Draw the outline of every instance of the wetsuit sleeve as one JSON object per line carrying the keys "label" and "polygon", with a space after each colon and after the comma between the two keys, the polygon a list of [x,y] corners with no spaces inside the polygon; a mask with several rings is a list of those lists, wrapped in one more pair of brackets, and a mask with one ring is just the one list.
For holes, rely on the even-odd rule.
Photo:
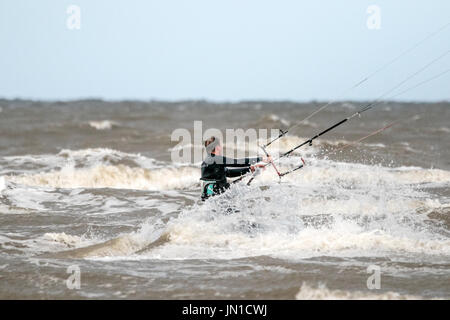
{"label": "wetsuit sleeve", "polygon": [[262,161],[262,157],[248,158],[236,159],[223,157],[223,164],[227,167],[249,167],[249,166],[261,161]]}
{"label": "wetsuit sleeve", "polygon": [[225,172],[227,177],[233,178],[234,177],[238,177],[243,175],[249,172],[250,172],[250,167],[246,167],[242,168],[237,168],[229,169],[231,168],[226,168]]}

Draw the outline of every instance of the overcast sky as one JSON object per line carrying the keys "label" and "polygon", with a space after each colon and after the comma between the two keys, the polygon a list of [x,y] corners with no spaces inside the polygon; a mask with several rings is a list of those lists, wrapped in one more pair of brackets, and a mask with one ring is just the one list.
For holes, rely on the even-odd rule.
{"label": "overcast sky", "polygon": [[[157,99],[174,100],[187,99],[232,100],[293,100],[297,101],[343,99],[367,100],[374,99],[450,48],[450,26],[446,29],[358,88],[340,96],[343,91],[428,35],[450,21],[450,1],[385,0],[381,1],[349,0],[344,1],[328,0],[305,1],[295,0],[140,0],[71,0],[42,0],[36,1],[14,0],[1,0],[0,5],[0,97],[11,98],[53,99],[100,98],[113,100],[122,99]],[[403,100],[450,100],[450,72],[447,75],[397,98]],[[404,86],[413,85],[450,67],[450,54]],[[80,7],[80,29],[69,29],[67,19],[75,17],[66,11],[72,4]],[[370,5],[376,5],[380,10],[380,20],[367,10]],[[74,28],[77,20],[70,19],[69,24]]]}

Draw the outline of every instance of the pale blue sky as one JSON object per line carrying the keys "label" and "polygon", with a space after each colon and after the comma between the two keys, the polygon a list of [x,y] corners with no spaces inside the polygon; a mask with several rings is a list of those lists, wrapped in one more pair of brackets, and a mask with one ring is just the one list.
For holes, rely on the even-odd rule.
{"label": "pale blue sky", "polygon": [[[427,35],[450,21],[450,1],[386,0],[381,1],[349,0],[342,1],[330,0],[305,1],[295,0],[150,0],[71,0],[1,0],[0,5],[0,98],[71,99],[93,97],[113,100],[122,99],[154,99],[177,100],[183,99],[236,100],[262,99],[303,101],[342,98],[359,100],[375,98],[437,56],[450,48],[450,27],[357,89],[340,98],[340,93]],[[450,74],[446,75],[397,99],[403,100],[450,100]],[[67,15],[66,10],[71,3],[81,7],[81,30],[70,31],[66,26]],[[381,30],[369,30],[366,25],[367,7],[376,3],[381,9]],[[450,55],[409,83],[415,83],[450,67]]]}

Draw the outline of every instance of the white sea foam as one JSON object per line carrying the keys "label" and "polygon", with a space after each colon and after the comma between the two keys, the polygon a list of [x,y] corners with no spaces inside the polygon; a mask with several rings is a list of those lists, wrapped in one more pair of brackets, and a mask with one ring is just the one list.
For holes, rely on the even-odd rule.
{"label": "white sea foam", "polygon": [[83,241],[81,237],[77,236],[69,235],[63,232],[64,233],[45,233],[43,237],[46,239],[60,243],[65,245],[69,247],[73,247],[80,244]]}
{"label": "white sea foam", "polygon": [[309,126],[313,128],[317,128],[318,126],[318,124],[312,121],[308,120],[303,120],[300,122],[298,122],[302,125]]}
{"label": "white sea foam", "polygon": [[4,195],[10,202],[12,207],[7,210],[7,213],[11,212],[12,208],[13,213],[28,213],[36,211],[39,212],[43,212],[47,211],[46,205],[42,204],[46,202],[57,201],[60,196],[53,192],[53,188],[31,188],[27,187],[13,186],[5,191]]}
{"label": "white sea foam", "polygon": [[2,176],[0,176],[0,195],[1,193],[4,189],[6,189],[6,185],[5,178]]}
{"label": "white sea foam", "polygon": [[[366,231],[354,222],[340,222],[333,224],[328,228],[306,227],[304,229],[288,233],[289,229],[286,225],[284,232],[277,229],[276,223],[284,224],[288,221],[282,221],[262,224],[259,220],[264,219],[245,219],[241,216],[242,220],[230,221],[217,221],[210,223],[183,219],[177,223],[170,224],[167,229],[170,242],[148,253],[146,258],[175,259],[210,258],[231,259],[252,256],[268,255],[277,258],[292,260],[321,256],[338,256],[342,257],[355,256],[383,256],[388,253],[405,254],[450,255],[450,240],[415,239],[409,235],[393,235],[381,230]],[[257,229],[252,233],[253,223]],[[263,230],[257,230],[259,224]]]}
{"label": "white sea foam", "polygon": [[310,160],[311,164],[303,169],[296,172],[286,177],[286,180],[300,183],[313,182],[322,184],[327,183],[337,183],[341,182],[355,185],[370,185],[371,187],[389,184],[394,185],[411,184],[415,184],[431,182],[450,183],[450,171],[435,169],[424,169],[416,167],[405,167],[391,168],[350,163],[335,162],[320,160],[321,161]]}
{"label": "white sea foam", "polygon": [[[288,184],[270,185],[261,190],[257,184],[251,187],[236,186],[222,196],[211,199],[201,206],[186,210],[177,218],[169,221],[163,229],[170,241],[143,254],[140,258],[164,259],[216,258],[221,259],[232,259],[251,256],[267,255],[284,259],[301,259],[326,255],[343,257],[396,255],[409,257],[425,255],[450,258],[450,240],[428,226],[426,213],[447,208],[448,203],[427,197],[426,193],[413,189],[409,185],[431,181],[449,183],[450,175],[448,171],[404,167],[395,169],[354,164],[336,163],[331,166],[312,166],[309,172],[305,171],[291,177]],[[260,180],[273,181],[270,171],[266,170]],[[231,214],[225,214],[228,207],[238,211]]]}
{"label": "white sea foam", "polygon": [[16,183],[31,186],[46,186],[58,188],[115,188],[126,189],[157,190],[180,189],[191,187],[198,185],[200,176],[199,169],[190,167],[157,169],[153,170],[141,168],[133,168],[123,165],[112,166],[110,165],[99,165],[91,168],[81,169],[76,169],[72,167],[66,167],[58,171],[47,172],[35,174],[27,174],[8,177],[8,179]]}
{"label": "white sea foam", "polygon": [[0,174],[7,174],[14,171],[14,174],[46,172],[53,170],[71,166],[81,168],[87,168],[99,165],[106,165],[117,164],[123,162],[134,164],[139,167],[151,169],[166,166],[167,164],[148,157],[143,156],[139,154],[127,153],[116,150],[105,148],[90,148],[78,150],[63,149],[58,154],[29,155],[0,157]]}
{"label": "white sea foam", "polygon": [[[70,163],[74,163],[81,167],[89,167],[100,164],[112,164],[127,160],[135,163],[141,167],[146,168],[151,168],[160,167],[162,164],[154,159],[143,156],[140,154],[127,153],[112,149],[104,148],[87,148],[89,149],[74,150],[64,149],[59,152],[57,156],[60,158],[65,159],[65,164]],[[59,163],[62,160],[58,159]]]}
{"label": "white sea foam", "polygon": [[102,120],[100,121],[90,121],[89,124],[92,127],[98,130],[109,130],[113,128],[115,126],[119,126],[119,123],[109,120]]}
{"label": "white sea foam", "polygon": [[[300,201],[296,195],[288,193],[290,186],[282,185],[277,187],[278,192],[271,188],[263,191],[256,187],[249,190],[244,187],[237,187],[221,197],[209,200],[203,204],[183,211],[180,216],[156,227],[154,222],[144,223],[141,229],[133,235],[132,241],[128,238],[118,239],[110,248],[107,244],[102,254],[95,254],[110,259],[229,259],[265,255],[288,260],[295,260],[323,256],[349,257],[368,256],[403,256],[409,259],[415,256],[439,257],[439,259],[450,257],[450,240],[435,233],[427,227],[424,215],[415,212],[420,208],[429,206],[430,210],[447,205],[436,201],[427,200],[416,202],[406,194],[398,195],[390,195],[388,190],[381,198],[379,192],[366,195],[364,199],[335,200],[328,204],[325,200],[312,197],[307,201]],[[166,241],[147,250],[141,251],[151,243],[148,239],[158,239],[164,233]],[[353,191],[349,190],[338,197],[348,197]],[[238,211],[226,215],[227,207]],[[297,194],[303,194],[304,190],[297,190]],[[90,250],[87,257],[92,256]]]}
{"label": "white sea foam", "polygon": [[334,290],[328,289],[326,285],[322,283],[319,283],[316,288],[306,283],[303,283],[295,297],[298,300],[419,300],[424,299],[423,297],[414,295],[408,295],[390,291],[380,293],[356,291]]}
{"label": "white sea foam", "polygon": [[290,125],[290,121],[289,121],[278,116],[274,114],[271,114],[268,116],[270,120],[274,121],[278,121],[285,126],[289,126]]}
{"label": "white sea foam", "polygon": [[[445,210],[449,204],[445,199],[431,199],[427,193],[414,186],[426,183],[438,183],[446,185],[450,182],[450,171],[409,167],[392,168],[359,164],[336,162],[311,158],[305,168],[285,177],[282,184],[278,184],[273,170],[269,167],[251,186],[235,185],[224,195],[210,199],[203,204],[184,209],[178,217],[173,217],[166,223],[160,223],[155,227],[154,221],[144,223],[139,231],[133,234],[120,236],[102,244],[75,252],[76,257],[103,257],[121,259],[178,259],[202,258],[229,259],[264,255],[291,260],[322,256],[350,257],[359,256],[404,256],[411,259],[420,256],[450,258],[450,240],[427,223],[427,214],[437,210]],[[198,188],[199,169],[187,166],[148,169],[140,167],[101,164],[83,168],[67,166],[59,170],[5,177],[9,181],[17,185],[7,193],[16,206],[45,211],[44,202],[61,201],[56,193],[48,192],[39,188],[119,188],[149,190],[169,190]],[[126,203],[101,199],[104,209],[126,206]],[[299,161],[299,157],[290,157],[279,166],[282,171]],[[91,151],[67,151],[68,156],[85,158],[81,153],[92,155]],[[39,187],[27,189],[27,197],[19,198],[23,185]],[[166,240],[149,248],[163,234]],[[63,244],[73,241],[57,235]],[[174,206],[165,211],[170,212],[179,208]],[[85,196],[76,192],[72,197]],[[230,208],[236,213],[226,214]],[[93,163],[105,161],[96,158]],[[117,156],[115,152],[105,152]]]}

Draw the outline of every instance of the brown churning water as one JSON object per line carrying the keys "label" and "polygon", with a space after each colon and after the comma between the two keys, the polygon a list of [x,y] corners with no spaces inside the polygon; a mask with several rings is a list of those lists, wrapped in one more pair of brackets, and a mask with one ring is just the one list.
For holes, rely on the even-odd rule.
{"label": "brown churning water", "polygon": [[[249,186],[238,184],[222,196],[200,203],[199,163],[172,163],[170,155],[176,144],[170,137],[174,129],[185,128],[192,132],[194,120],[203,120],[203,128],[286,129],[318,108],[322,103],[265,102],[213,103],[204,101],[158,102],[84,100],[55,102],[0,100],[0,298],[50,299],[71,298],[194,298],[355,299],[450,298],[450,103],[416,103],[386,102],[318,139],[312,146],[303,148],[278,164],[282,171],[299,164],[301,155],[306,161],[306,167],[288,175],[280,183],[270,167]],[[355,112],[363,102],[340,102],[332,105],[296,128],[268,152],[286,151],[339,120]],[[335,150],[397,119],[412,117],[357,145],[334,154]],[[369,270],[380,268],[381,289],[368,289]],[[80,270],[80,289],[71,289],[66,281],[71,275],[70,270]],[[240,144],[224,141],[225,149],[244,148]],[[256,144],[249,143],[249,156],[258,153]],[[203,146],[187,145],[186,151]]]}

